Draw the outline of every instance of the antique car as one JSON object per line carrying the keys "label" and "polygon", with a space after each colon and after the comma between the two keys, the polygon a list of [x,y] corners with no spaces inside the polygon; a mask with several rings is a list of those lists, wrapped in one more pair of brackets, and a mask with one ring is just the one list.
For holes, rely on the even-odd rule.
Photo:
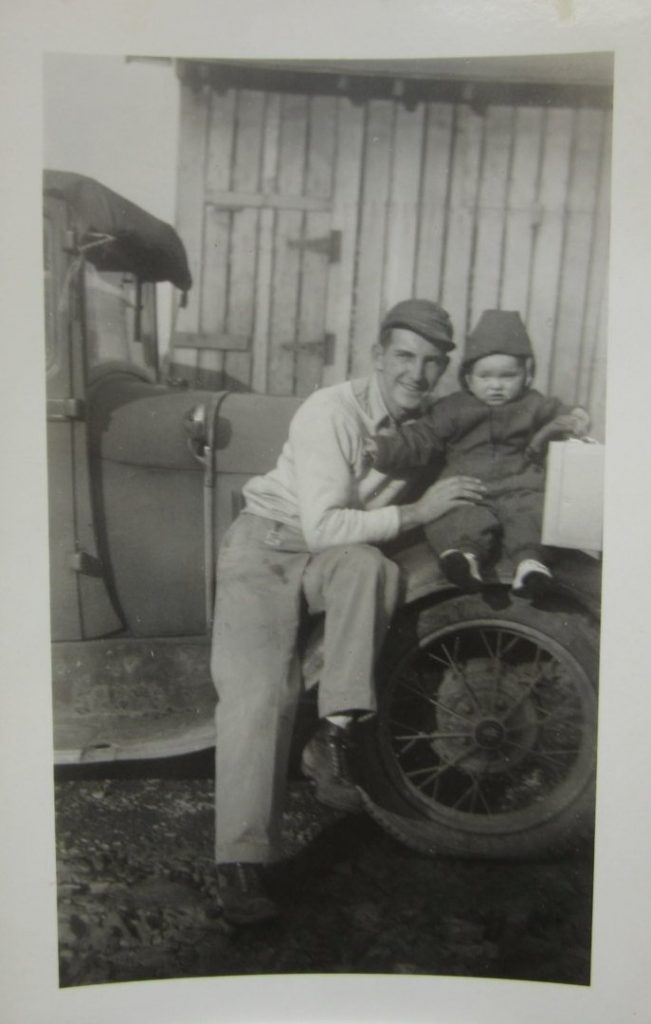
{"label": "antique car", "polygon": [[[169,376],[158,355],[154,287],[167,280],[183,292],[192,286],[184,248],[175,231],[93,180],[64,172],[44,173],[44,221],[54,743],[57,765],[181,755],[212,747],[215,697],[207,663],[219,541],[241,506],[241,487],[251,475],[267,471],[274,463],[300,398],[197,389]],[[442,578],[435,557],[417,532],[389,550],[403,570],[404,596],[378,669],[379,714],[363,728],[356,767],[369,812],[398,839],[424,852],[469,857],[527,858],[571,847],[593,826],[600,592],[598,560],[578,551],[561,555],[553,593],[534,606],[510,595],[511,566],[499,562],[481,594],[463,595]],[[322,622],[306,620],[302,646],[306,697],[304,723],[315,713],[310,695],[319,679]]]}

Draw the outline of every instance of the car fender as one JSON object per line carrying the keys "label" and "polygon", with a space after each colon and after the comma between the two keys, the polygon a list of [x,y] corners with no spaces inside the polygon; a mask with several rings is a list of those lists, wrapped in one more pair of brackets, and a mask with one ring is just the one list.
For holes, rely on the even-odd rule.
{"label": "car fender", "polygon": [[[424,605],[431,606],[458,596],[459,590],[446,579],[441,571],[436,554],[419,534],[397,547],[389,547],[385,552],[401,567],[402,589],[397,615],[409,614],[409,610]],[[556,598],[582,609],[596,623],[600,615],[601,564],[597,559],[581,551],[568,550],[554,552],[554,594]],[[312,690],[318,682],[323,664],[323,619],[321,616],[305,633],[302,663],[306,690]],[[513,579],[513,565],[503,559],[484,573],[488,611],[492,597],[508,590]]]}

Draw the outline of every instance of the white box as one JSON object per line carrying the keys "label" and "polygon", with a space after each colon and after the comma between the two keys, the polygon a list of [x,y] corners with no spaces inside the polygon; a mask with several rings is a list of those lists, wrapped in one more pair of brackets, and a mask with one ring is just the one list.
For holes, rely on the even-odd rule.
{"label": "white box", "polygon": [[604,481],[604,446],[598,443],[575,439],[551,442],[548,447],[546,466],[546,482],[542,536],[543,544],[560,547],[575,548],[588,551],[601,551],[602,545]]}

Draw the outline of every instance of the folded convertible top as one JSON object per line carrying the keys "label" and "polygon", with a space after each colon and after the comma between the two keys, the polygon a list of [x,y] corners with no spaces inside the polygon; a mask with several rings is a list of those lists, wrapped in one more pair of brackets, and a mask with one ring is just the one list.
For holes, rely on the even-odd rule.
{"label": "folded convertible top", "polygon": [[71,172],[45,170],[44,175],[44,193],[63,198],[73,210],[80,241],[87,259],[100,270],[132,273],[145,281],[168,281],[184,292],[190,289],[192,280],[184,247],[175,229],[91,178]]}

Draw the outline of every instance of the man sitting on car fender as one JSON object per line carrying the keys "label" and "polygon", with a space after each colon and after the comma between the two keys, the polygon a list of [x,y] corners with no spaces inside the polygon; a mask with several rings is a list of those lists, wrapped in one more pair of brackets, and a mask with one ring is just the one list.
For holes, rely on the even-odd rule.
{"label": "man sitting on car fender", "polygon": [[370,468],[364,454],[364,439],[421,414],[432,391],[447,366],[453,331],[449,316],[437,303],[413,298],[394,305],[382,323],[379,343],[373,349],[375,373],[314,392],[296,412],[277,466],[265,476],[252,478],[244,488],[245,508],[225,536],[219,555],[211,668],[218,695],[216,755],[216,856],[225,917],[236,923],[253,923],[274,917],[280,910],[266,890],[263,865],[279,857],[279,826],[283,807],[290,741],[301,685],[296,645],[302,602],[313,613],[325,612],[324,663],[318,690],[319,728],[303,752],[302,770],[315,781],[317,797],[327,805],[354,812],[360,809],[360,798],[349,771],[346,754],[355,717],[375,711],[374,665],[398,599],[398,567],[375,547],[407,530],[435,520],[463,502],[481,500],[483,486],[474,478],[456,477],[431,485],[416,502],[399,505],[407,483]]}

